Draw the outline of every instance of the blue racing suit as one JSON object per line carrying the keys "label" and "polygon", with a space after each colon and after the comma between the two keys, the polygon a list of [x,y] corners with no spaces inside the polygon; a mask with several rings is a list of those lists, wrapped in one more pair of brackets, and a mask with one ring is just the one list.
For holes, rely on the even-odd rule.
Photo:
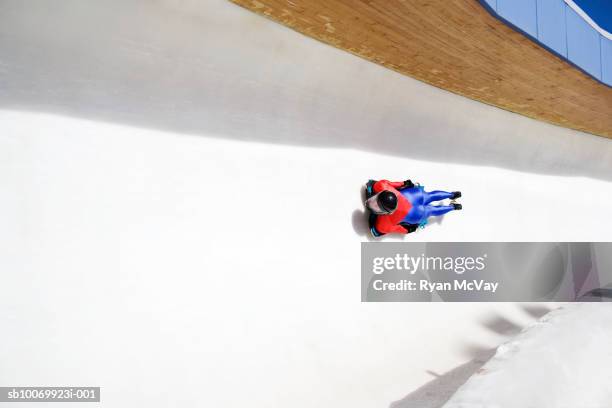
{"label": "blue racing suit", "polygon": [[425,225],[429,216],[440,216],[455,209],[452,205],[442,205],[438,206],[430,205],[431,202],[452,198],[453,193],[442,191],[438,191],[426,192],[422,186],[415,186],[415,187],[399,190],[402,195],[413,205],[409,212],[402,221],[410,224]]}

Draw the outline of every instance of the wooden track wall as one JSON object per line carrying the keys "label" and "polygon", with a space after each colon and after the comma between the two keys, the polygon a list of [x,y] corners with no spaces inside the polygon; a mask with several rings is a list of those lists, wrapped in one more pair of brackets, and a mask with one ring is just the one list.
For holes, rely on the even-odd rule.
{"label": "wooden track wall", "polygon": [[530,117],[562,126],[612,138],[612,89],[596,81],[504,24],[491,15],[475,0],[230,0],[244,7],[279,22],[304,34],[430,84],[467,97]]}

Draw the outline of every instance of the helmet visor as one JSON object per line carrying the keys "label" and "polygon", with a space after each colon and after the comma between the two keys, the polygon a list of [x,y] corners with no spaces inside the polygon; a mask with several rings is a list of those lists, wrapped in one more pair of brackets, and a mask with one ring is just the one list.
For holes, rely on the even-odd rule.
{"label": "helmet visor", "polygon": [[386,191],[382,191],[373,196],[366,200],[365,206],[370,209],[373,213],[378,214],[390,214],[394,212],[397,206],[397,202],[394,195],[395,202],[388,203],[389,200],[385,201],[385,198],[389,198],[387,196],[394,193]]}

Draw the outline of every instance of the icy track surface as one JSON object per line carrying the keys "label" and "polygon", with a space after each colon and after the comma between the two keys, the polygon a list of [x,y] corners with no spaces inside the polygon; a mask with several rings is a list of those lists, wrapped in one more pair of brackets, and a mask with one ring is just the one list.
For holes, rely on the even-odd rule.
{"label": "icy track surface", "polygon": [[451,399],[443,408],[522,408],[527,407],[550,408],[608,408],[612,399],[612,369],[612,349],[609,342],[612,337],[612,304],[585,303],[569,305],[550,313],[510,341],[500,346],[492,359],[480,369]]}
{"label": "icy track surface", "polygon": [[[300,35],[225,1],[67,1],[57,2],[4,0],[0,2],[0,323],[0,385],[89,385],[102,387],[102,407],[274,407],[437,408],[487,360],[497,346],[555,305],[473,304],[360,304],[360,243],[367,239],[359,188],[368,178],[413,179],[429,187],[463,191],[464,212],[452,213],[406,240],[473,241],[610,241],[609,207],[612,200],[612,145],[611,141],[544,124],[441,91]],[[272,206],[265,196],[273,191],[278,197]]]}

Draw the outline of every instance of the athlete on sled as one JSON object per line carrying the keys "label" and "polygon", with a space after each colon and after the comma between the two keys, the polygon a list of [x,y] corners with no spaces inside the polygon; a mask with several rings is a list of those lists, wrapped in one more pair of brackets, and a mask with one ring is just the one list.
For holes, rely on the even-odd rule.
{"label": "athlete on sled", "polygon": [[422,186],[417,186],[409,180],[401,182],[391,182],[387,180],[369,180],[366,186],[366,207],[370,210],[369,225],[371,233],[376,237],[390,233],[407,234],[413,232],[420,226],[424,226],[430,216],[440,216],[450,211],[463,209],[461,205],[452,201],[451,205],[429,205],[433,202],[448,199],[454,200],[462,196],[460,191],[452,192],[438,191],[426,192]]}

